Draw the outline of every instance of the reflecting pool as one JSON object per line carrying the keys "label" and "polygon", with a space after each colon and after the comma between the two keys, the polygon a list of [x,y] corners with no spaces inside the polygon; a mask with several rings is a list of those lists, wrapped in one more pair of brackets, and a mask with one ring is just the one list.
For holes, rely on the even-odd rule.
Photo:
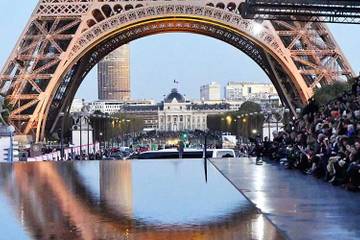
{"label": "reflecting pool", "polygon": [[0,239],[87,239],[91,240],[104,239],[187,239],[284,239],[277,229],[236,189],[208,162],[206,172],[203,160],[135,160],[133,161],[93,161],[53,163],[49,162],[5,164],[0,164]]}

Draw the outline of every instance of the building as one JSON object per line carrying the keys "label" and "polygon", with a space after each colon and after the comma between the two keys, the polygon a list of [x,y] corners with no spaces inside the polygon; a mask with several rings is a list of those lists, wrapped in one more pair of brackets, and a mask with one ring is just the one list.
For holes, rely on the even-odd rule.
{"label": "building", "polygon": [[156,104],[154,100],[135,100],[129,101],[101,100],[95,101],[90,103],[90,112],[100,111],[100,112],[109,114],[122,113],[129,117],[140,118],[144,120],[144,130],[172,131],[193,130],[197,129],[202,130],[207,129],[207,116],[211,114],[219,114],[230,111],[230,105],[225,103],[222,101],[195,102],[187,101],[184,96],[179,93],[176,88],[171,91],[162,102]]}
{"label": "building", "polygon": [[235,101],[223,101],[229,105],[230,110],[235,111],[239,110],[241,106],[245,101],[243,100],[239,100]]}
{"label": "building", "polygon": [[99,100],[90,103],[90,112],[101,111],[99,112],[111,114],[117,113],[123,111],[124,106],[150,106],[155,105],[155,101],[153,100],[131,100],[127,101],[107,100]]}
{"label": "building", "polygon": [[211,114],[221,114],[230,111],[230,105],[220,101],[216,104],[196,102],[187,101],[184,96],[179,93],[177,89],[173,89],[162,102],[156,104],[153,100],[144,100],[139,102],[131,101],[124,104],[119,103],[117,104],[110,104],[115,102],[103,101],[97,101],[92,104],[92,110],[97,110],[108,113],[115,113],[119,112],[124,114],[129,117],[140,118],[144,120],[144,130],[171,131],[194,130],[203,130],[207,129],[207,116]]}
{"label": "building", "polygon": [[167,95],[163,102],[161,107],[158,112],[158,131],[172,131],[195,130],[207,130],[207,116],[211,114],[221,114],[229,111],[229,106],[226,104],[196,104],[186,100],[176,89],[172,89],[171,93]]}
{"label": "building", "polygon": [[[90,112],[101,111],[99,112],[110,114],[121,113],[132,118],[139,118],[144,120],[144,130],[147,131],[155,130],[160,131],[167,131],[200,130],[207,130],[207,116],[210,115],[222,114],[231,111],[237,111],[246,100],[236,100],[238,101],[222,100],[204,101],[200,100],[190,101],[185,99],[183,95],[179,93],[177,89],[172,89],[172,90],[161,103],[157,103],[153,100],[145,100],[117,101],[113,100],[103,101],[100,100],[90,103]],[[263,109],[267,109],[269,106],[269,98],[252,98],[251,100],[261,105]],[[275,106],[274,102],[280,100],[274,96],[271,96],[272,106]]]}
{"label": "building", "polygon": [[1,122],[0,123],[0,163],[3,162],[11,162],[18,161],[19,159],[19,149],[18,142],[14,140],[14,133],[15,129],[13,126],[9,126],[5,125]]}
{"label": "building", "polygon": [[194,104],[203,105],[209,105],[224,104],[228,105],[229,109],[229,110],[233,111],[237,111],[245,101],[244,100],[234,101],[221,100],[217,101],[204,101],[197,100],[193,101]]}
{"label": "building", "polygon": [[71,113],[76,112],[81,112],[85,104],[84,99],[80,99],[77,98],[73,99],[70,109],[70,111]]}
{"label": "building", "polygon": [[128,105],[124,106],[122,113],[124,113],[129,117],[134,118],[138,118],[143,119],[144,123],[144,131],[149,131],[158,130],[158,112],[161,108],[161,104],[155,104],[151,105]]}
{"label": "building", "polygon": [[200,86],[200,99],[204,101],[217,101],[221,99],[220,86],[218,83],[214,82],[212,82],[212,83]]}
{"label": "building", "polygon": [[229,82],[225,87],[224,95],[226,100],[230,101],[247,100],[255,98],[262,99],[266,99],[270,95],[277,95],[277,93],[275,87],[270,83],[260,83],[238,82]]}
{"label": "building", "polygon": [[98,98],[101,100],[110,100],[125,101],[131,99],[130,82],[130,68],[129,45],[124,45],[109,54],[98,63]]}

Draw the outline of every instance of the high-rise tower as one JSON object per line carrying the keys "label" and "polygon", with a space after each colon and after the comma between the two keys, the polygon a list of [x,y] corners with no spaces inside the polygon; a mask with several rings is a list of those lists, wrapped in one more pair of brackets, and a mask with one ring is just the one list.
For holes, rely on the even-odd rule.
{"label": "high-rise tower", "polygon": [[131,96],[130,83],[130,68],[129,45],[126,44],[115,50],[108,55],[104,58],[98,63],[98,96],[100,100],[121,100],[119,101],[129,100]]}

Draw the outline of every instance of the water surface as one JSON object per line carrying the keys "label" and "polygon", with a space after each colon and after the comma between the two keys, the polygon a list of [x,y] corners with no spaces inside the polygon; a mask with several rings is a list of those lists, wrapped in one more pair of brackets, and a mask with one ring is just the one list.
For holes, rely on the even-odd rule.
{"label": "water surface", "polygon": [[92,161],[53,163],[49,162],[5,164],[0,165],[0,239],[142,239],[187,239],[283,239],[275,227],[247,200],[208,162],[207,177],[205,177],[204,160],[136,160],[132,161]]}

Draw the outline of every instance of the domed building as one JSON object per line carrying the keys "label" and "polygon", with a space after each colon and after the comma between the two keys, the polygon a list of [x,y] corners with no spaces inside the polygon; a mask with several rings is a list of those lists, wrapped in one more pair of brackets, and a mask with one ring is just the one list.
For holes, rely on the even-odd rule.
{"label": "domed building", "polygon": [[159,108],[158,117],[158,131],[172,131],[195,130],[207,130],[207,116],[211,114],[219,114],[228,111],[229,106],[222,104],[217,104],[211,105],[203,104],[199,105],[186,100],[184,96],[178,92],[178,90],[174,88],[165,98],[161,108]]}
{"label": "domed building", "polygon": [[167,95],[168,96],[164,99],[164,103],[173,103],[171,102],[175,101],[179,103],[184,103],[185,101],[185,97],[179,93],[177,89],[175,88],[174,87],[171,91],[171,93]]}
{"label": "domed building", "polygon": [[126,104],[121,107],[120,111],[130,117],[141,118],[144,120],[144,130],[147,131],[153,130],[162,131],[207,130],[207,116],[213,114],[221,114],[230,111],[230,105],[225,103],[211,104],[199,103],[195,103],[186,99],[185,96],[178,92],[178,90],[174,88],[164,99],[163,101],[157,104],[138,105],[132,104]]}

